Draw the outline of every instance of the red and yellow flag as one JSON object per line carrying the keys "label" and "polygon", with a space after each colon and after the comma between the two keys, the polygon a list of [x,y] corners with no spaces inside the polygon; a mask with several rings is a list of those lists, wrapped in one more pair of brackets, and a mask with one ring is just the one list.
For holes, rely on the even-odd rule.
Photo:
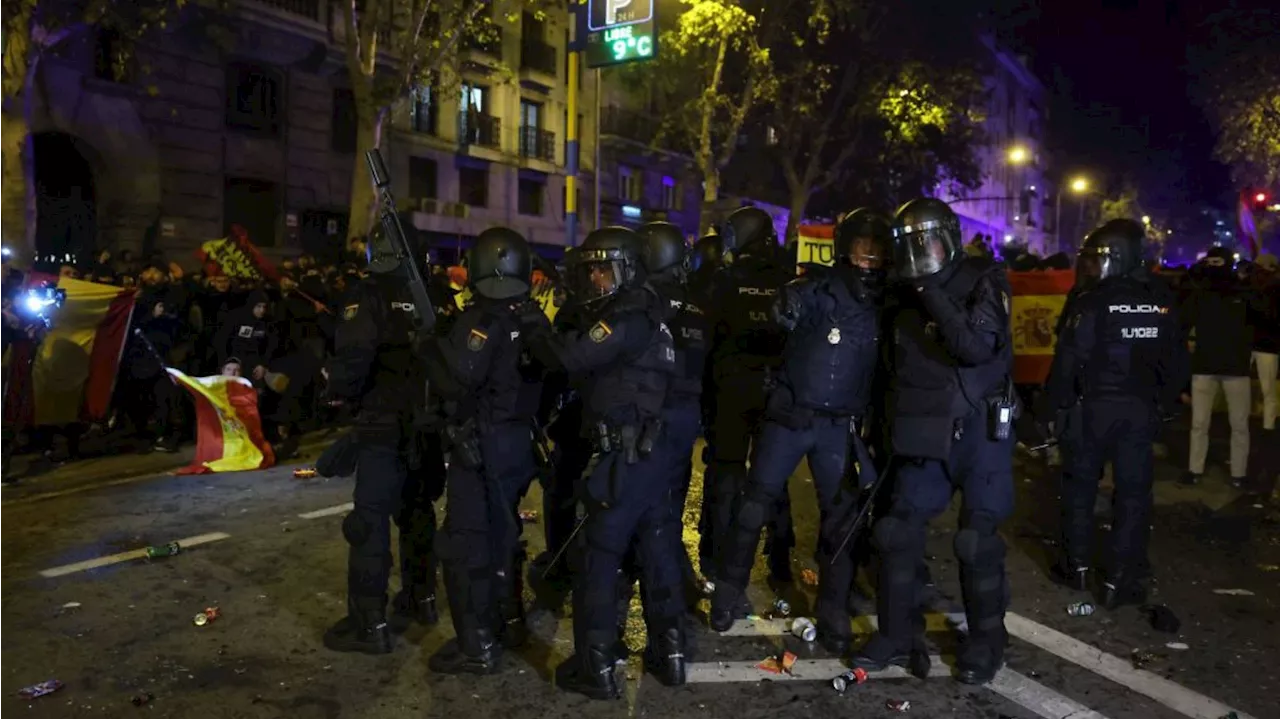
{"label": "red and yellow flag", "polygon": [[91,422],[103,419],[108,410],[135,300],[135,290],[96,283],[32,273],[29,284],[56,279],[58,287],[67,293],[61,308],[51,308],[51,327],[40,344],[34,360],[28,364],[30,346],[16,346],[10,361],[14,391],[6,394],[4,420],[23,426],[58,426],[78,422]]}
{"label": "red and yellow flag", "polygon": [[249,381],[243,378],[222,376],[192,377],[172,368],[166,368],[170,375],[191,394],[196,407],[197,427],[197,443],[195,457],[192,464],[179,473],[195,474],[249,470],[271,467],[274,463],[274,456],[271,446],[264,438],[258,408],[257,392]]}
{"label": "red and yellow flag", "polygon": [[1009,272],[1008,277],[1013,291],[1011,317],[1014,351],[1014,381],[1019,384],[1044,384],[1051,367],[1056,344],[1056,325],[1065,305],[1066,298],[1075,282],[1074,270],[1038,270],[1025,272]]}

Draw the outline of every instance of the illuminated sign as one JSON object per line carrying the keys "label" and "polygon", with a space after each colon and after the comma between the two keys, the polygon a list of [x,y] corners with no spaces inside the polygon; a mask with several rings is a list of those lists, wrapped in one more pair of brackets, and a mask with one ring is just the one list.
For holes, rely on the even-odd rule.
{"label": "illuminated sign", "polygon": [[588,32],[585,45],[584,59],[588,69],[650,59],[655,55],[657,43],[653,0],[590,0],[587,15]]}

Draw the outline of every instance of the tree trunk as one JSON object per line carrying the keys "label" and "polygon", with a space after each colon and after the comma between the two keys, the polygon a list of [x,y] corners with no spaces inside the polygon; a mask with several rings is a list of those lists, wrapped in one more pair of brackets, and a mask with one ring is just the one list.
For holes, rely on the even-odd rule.
{"label": "tree trunk", "polygon": [[708,162],[708,168],[703,169],[704,181],[704,188],[699,220],[700,236],[704,236],[712,230],[715,216],[715,205],[718,199],[720,180],[719,171],[714,162]]}
{"label": "tree trunk", "polygon": [[[17,113],[4,113],[2,123],[2,177],[0,205],[3,209],[2,231],[5,238],[15,238],[13,245],[18,246],[18,238],[26,241],[28,228],[27,207],[27,188],[32,185],[26,174],[26,156],[28,152],[26,145],[29,127],[23,116]],[[23,260],[29,259],[30,247],[22,247]]]}
{"label": "tree trunk", "polygon": [[798,228],[804,217],[810,195],[807,187],[791,188],[790,195],[790,206],[786,230],[786,242],[790,243],[798,240]]}
{"label": "tree trunk", "polygon": [[371,232],[378,217],[377,207],[378,199],[369,171],[365,155],[368,150],[379,148],[383,125],[387,114],[385,108],[361,107],[357,105],[357,123],[356,146],[352,176],[350,200],[350,211],[347,235],[348,243],[354,238],[367,236]]}

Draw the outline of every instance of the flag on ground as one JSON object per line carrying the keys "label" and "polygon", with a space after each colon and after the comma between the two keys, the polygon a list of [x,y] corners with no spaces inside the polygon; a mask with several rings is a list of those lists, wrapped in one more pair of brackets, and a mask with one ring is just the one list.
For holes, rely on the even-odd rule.
{"label": "flag on ground", "polygon": [[249,381],[243,378],[223,376],[191,377],[173,368],[166,368],[172,378],[191,394],[196,407],[197,427],[197,443],[195,457],[192,464],[179,473],[188,474],[238,471],[265,468],[274,465],[275,458],[271,447],[264,437],[259,413],[257,392]]}
{"label": "flag on ground", "polygon": [[[20,426],[56,426],[79,422],[91,422],[103,419],[108,410],[135,300],[135,290],[67,278],[59,278],[56,285],[67,293],[62,306],[53,310],[51,326],[30,363],[25,348],[14,347],[14,356],[10,357],[10,381],[14,390],[6,393],[4,419]],[[33,274],[31,279],[35,282],[54,277]]]}

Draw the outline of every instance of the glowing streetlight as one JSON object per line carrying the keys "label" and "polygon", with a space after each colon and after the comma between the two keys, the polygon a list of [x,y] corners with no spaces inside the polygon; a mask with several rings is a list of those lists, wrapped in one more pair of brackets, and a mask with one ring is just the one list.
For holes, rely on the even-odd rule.
{"label": "glowing streetlight", "polygon": [[1013,146],[1008,152],[1008,161],[1012,164],[1018,165],[1023,164],[1029,160],[1030,154],[1026,148],[1021,146]]}
{"label": "glowing streetlight", "polygon": [[1150,217],[1144,214],[1141,218],[1143,224],[1146,225],[1150,225],[1151,221]]}
{"label": "glowing streetlight", "polygon": [[1088,190],[1088,182],[1086,178],[1082,177],[1078,177],[1071,180],[1070,187],[1071,191],[1078,194],[1082,194]]}

